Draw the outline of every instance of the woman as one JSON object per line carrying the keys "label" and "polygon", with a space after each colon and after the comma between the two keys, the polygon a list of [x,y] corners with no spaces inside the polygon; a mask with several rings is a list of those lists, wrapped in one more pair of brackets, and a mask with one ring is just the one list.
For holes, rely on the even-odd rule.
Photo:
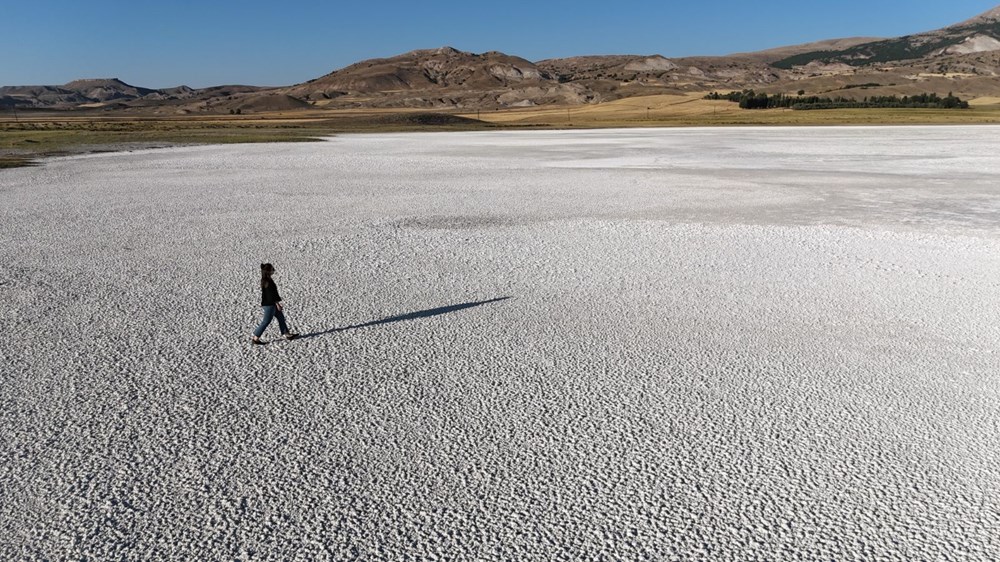
{"label": "woman", "polygon": [[261,304],[263,309],[264,317],[256,329],[252,341],[253,345],[261,345],[267,343],[259,339],[274,317],[278,319],[280,330],[284,338],[290,340],[299,336],[289,331],[283,314],[283,308],[277,285],[271,277],[275,270],[273,265],[269,263],[261,263],[261,283],[262,297]]}

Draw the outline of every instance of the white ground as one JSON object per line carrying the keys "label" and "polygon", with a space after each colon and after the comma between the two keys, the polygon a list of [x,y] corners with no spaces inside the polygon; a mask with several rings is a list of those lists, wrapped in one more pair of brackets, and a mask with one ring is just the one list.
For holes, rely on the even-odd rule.
{"label": "white ground", "polygon": [[[988,560],[1000,555],[1000,128],[932,128],[725,129],[346,136],[315,144],[203,147],[75,157],[0,174],[0,288],[5,302],[0,357],[0,560],[238,559],[663,560]],[[259,316],[259,262],[273,261],[292,327],[313,337],[252,348],[246,339]]]}

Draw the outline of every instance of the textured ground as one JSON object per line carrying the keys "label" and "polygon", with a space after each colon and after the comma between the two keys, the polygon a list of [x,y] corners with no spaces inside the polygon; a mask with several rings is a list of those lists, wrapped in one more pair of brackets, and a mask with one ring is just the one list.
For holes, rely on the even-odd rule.
{"label": "textured ground", "polygon": [[[41,167],[0,172],[0,287],[6,302],[0,351],[0,560],[311,560],[316,559],[591,560],[988,560],[1000,554],[1000,157],[1000,128],[936,128],[740,129],[482,133],[346,136],[315,144],[183,148],[55,159]],[[261,261],[273,261],[289,319],[306,338],[253,349],[246,341],[259,316],[257,274]]]}

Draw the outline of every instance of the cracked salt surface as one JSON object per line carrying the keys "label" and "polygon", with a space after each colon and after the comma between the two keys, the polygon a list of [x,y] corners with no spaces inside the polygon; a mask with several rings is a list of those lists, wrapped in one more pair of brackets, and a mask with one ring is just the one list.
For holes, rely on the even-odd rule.
{"label": "cracked salt surface", "polygon": [[[1000,315],[999,128],[915,127],[512,132],[343,136],[318,144],[195,147],[55,159],[41,167],[0,173],[0,254],[6,311],[0,350],[0,559],[406,560],[754,560],[986,560],[1000,557]],[[246,342],[259,316],[258,263],[273,261],[290,323],[308,338],[253,348]]]}

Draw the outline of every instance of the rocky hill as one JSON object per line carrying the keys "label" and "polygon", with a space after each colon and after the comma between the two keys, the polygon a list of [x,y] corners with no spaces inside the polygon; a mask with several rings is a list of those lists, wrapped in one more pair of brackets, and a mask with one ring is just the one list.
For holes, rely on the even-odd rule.
{"label": "rocky hill", "polygon": [[813,64],[843,64],[855,67],[863,67],[883,63],[896,63],[938,58],[950,55],[959,55],[999,51],[1000,47],[1000,6],[970,20],[939,30],[896,38],[868,42],[838,50],[817,50],[793,55],[773,62],[774,67],[785,69]]}
{"label": "rocky hill", "polygon": [[659,55],[643,56],[587,56],[545,60],[538,63],[538,67],[563,81],[577,81],[604,82],[613,88],[616,83],[620,86],[635,83],[685,89],[701,89],[729,84],[745,85],[750,87],[770,84],[781,79],[782,75],[776,72],[770,63],[784,57],[824,48],[837,47],[845,48],[874,40],[869,38],[854,38],[823,41],[804,45],[783,47],[754,53],[668,59]]}
{"label": "rocky hill", "polygon": [[183,96],[184,90],[192,91],[185,87],[176,88],[174,93],[132,86],[116,78],[94,79],[78,80],[59,86],[28,86],[0,87],[0,95],[15,101],[20,105],[28,107],[41,107],[60,108],[73,107],[86,104],[100,104],[113,101],[136,100],[154,94],[161,99]]}
{"label": "rocky hill", "polygon": [[287,94],[326,107],[491,107],[548,103],[585,103],[597,100],[583,88],[562,82],[533,63],[522,58],[498,52],[475,54],[447,47],[437,49],[412,51],[395,57],[362,61],[303,84],[281,90]]}
{"label": "rocky hill", "polygon": [[61,110],[81,108],[140,108],[144,107],[198,104],[221,97],[260,92],[267,89],[253,86],[222,86],[200,89],[195,89],[185,86],[163,89],[151,89],[130,85],[116,78],[103,79],[81,79],[57,86],[0,86],[0,107],[14,107],[22,109],[50,109]]}

